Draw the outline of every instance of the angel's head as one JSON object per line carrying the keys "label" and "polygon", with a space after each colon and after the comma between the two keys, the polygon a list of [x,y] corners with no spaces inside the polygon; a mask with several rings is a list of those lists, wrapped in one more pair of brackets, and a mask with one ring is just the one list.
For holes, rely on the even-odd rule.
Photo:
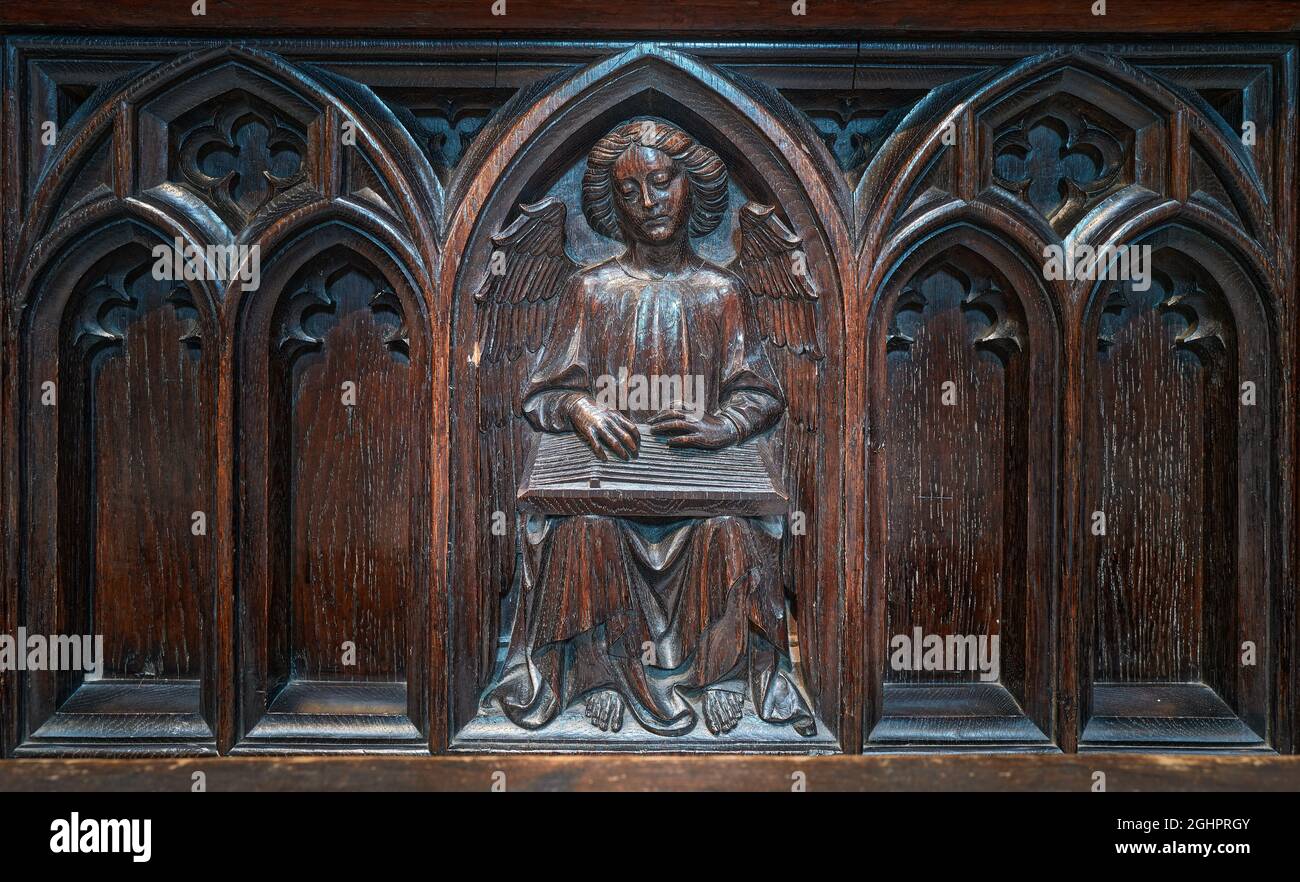
{"label": "angel's head", "polygon": [[683,235],[705,236],[721,223],[728,201],[727,169],[717,154],[676,126],[662,120],[643,118],[624,122],[599,140],[590,152],[582,187],[582,208],[593,230],[620,241],[633,239],[653,244],[668,242]]}

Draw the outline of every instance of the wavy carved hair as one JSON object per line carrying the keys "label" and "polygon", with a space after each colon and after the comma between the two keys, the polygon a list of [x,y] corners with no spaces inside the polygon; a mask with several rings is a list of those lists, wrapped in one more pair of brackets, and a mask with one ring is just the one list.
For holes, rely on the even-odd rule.
{"label": "wavy carved hair", "polygon": [[600,234],[618,240],[623,239],[613,199],[612,168],[617,159],[630,147],[637,145],[655,148],[667,154],[687,175],[691,206],[688,230],[691,236],[705,236],[720,225],[728,203],[728,173],[720,157],[677,126],[663,120],[648,118],[637,118],[621,124],[599,140],[590,151],[582,186],[582,209],[591,227]]}

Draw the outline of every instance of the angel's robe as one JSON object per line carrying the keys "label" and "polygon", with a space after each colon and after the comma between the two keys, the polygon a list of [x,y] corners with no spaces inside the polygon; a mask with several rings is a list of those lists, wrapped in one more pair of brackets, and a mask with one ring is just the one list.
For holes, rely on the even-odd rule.
{"label": "angel's robe", "polygon": [[[547,724],[578,696],[597,688],[616,688],[642,726],[660,734],[684,734],[695,725],[696,715],[686,697],[706,687],[748,691],[758,717],[771,722],[811,723],[811,714],[792,679],[786,647],[785,607],[778,563],[783,518],[738,517],[658,519],[581,516],[530,518],[524,537],[524,592],[518,603],[503,678],[493,693],[513,722],[532,729]],[[779,422],[786,405],[756,329],[742,281],[726,270],[703,262],[681,273],[657,279],[613,259],[577,274],[562,294],[552,332],[524,391],[524,413],[537,431],[572,432],[565,408],[575,394],[598,400],[598,389],[615,377],[703,377],[703,409],[732,421],[743,441],[767,431]],[[655,408],[630,396],[624,414],[640,424],[671,403],[660,400]]]}

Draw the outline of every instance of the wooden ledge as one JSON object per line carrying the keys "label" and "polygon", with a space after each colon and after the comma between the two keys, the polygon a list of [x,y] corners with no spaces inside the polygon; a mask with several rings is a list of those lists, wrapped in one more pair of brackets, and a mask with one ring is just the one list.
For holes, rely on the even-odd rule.
{"label": "wooden ledge", "polygon": [[615,0],[505,0],[505,15],[494,15],[492,0],[390,0],[379,7],[370,0],[329,0],[307,4],[284,3],[280,0],[245,0],[207,3],[205,15],[193,15],[190,0],[161,3],[156,0],[9,0],[0,7],[0,30],[147,31],[170,34],[293,34],[418,37],[485,35],[506,37],[553,35],[564,40],[591,34],[639,36],[661,39],[682,35],[726,37],[770,35],[785,40],[811,35],[883,36],[924,33],[973,34],[1057,34],[1079,36],[1122,33],[1187,35],[1284,33],[1300,30],[1300,6],[1289,0],[1150,0],[1140,3],[1111,2],[1106,15],[1092,15],[1092,0],[1063,3],[1058,0],[923,0],[812,0],[805,5],[806,15],[793,16],[791,0],[660,0],[654,3],[632,3]]}
{"label": "wooden ledge", "polygon": [[1095,771],[1105,772],[1107,791],[1300,791],[1300,756],[1147,755],[1100,753],[1079,755],[924,755],[790,757],[768,756],[609,756],[497,755],[491,756],[220,758],[127,760],[0,760],[0,791],[189,791],[193,771],[204,771],[209,791],[373,790],[378,791],[488,791],[496,771],[504,772],[508,791],[669,791],[790,791],[796,771],[804,774],[808,791],[1090,791]]}

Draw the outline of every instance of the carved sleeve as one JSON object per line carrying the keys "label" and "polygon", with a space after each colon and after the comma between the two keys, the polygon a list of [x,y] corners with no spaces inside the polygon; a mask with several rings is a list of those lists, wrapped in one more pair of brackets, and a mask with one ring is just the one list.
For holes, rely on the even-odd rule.
{"label": "carved sleeve", "polygon": [[524,413],[532,425],[540,431],[563,432],[571,430],[568,414],[570,404],[575,397],[591,395],[592,384],[589,368],[589,350],[586,339],[586,303],[581,279],[574,277],[561,294],[559,307],[551,338],[542,351],[524,389]]}
{"label": "carved sleeve", "polygon": [[719,414],[735,424],[743,441],[765,431],[778,422],[785,409],[785,400],[768,359],[747,298],[740,289],[738,280],[728,289],[724,304],[722,325],[725,356],[720,377],[719,396]]}

